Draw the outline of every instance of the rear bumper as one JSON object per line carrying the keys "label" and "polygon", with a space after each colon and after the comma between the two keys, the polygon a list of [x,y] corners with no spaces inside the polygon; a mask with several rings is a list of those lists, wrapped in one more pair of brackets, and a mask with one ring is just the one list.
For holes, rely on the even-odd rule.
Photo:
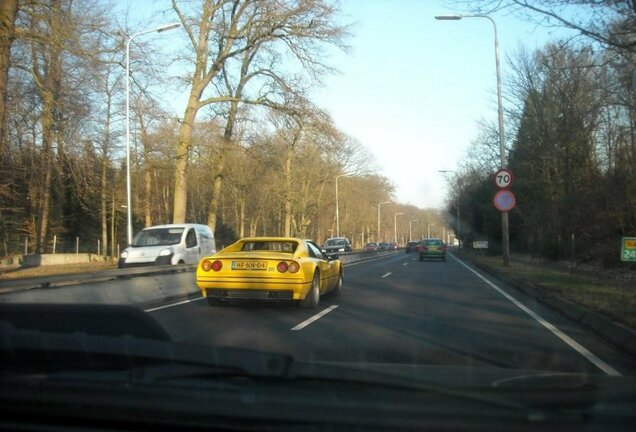
{"label": "rear bumper", "polygon": [[224,299],[244,299],[267,300],[295,300],[294,293],[292,290],[266,290],[260,289],[256,290],[252,289],[206,289],[204,296],[209,298]]}
{"label": "rear bumper", "polygon": [[445,259],[445,253],[440,251],[441,252],[419,252],[419,258],[422,259]]}
{"label": "rear bumper", "polygon": [[224,280],[209,278],[197,277],[196,283],[204,297],[223,298],[262,299],[277,299],[300,300],[304,299],[311,287],[311,282],[274,280],[258,280],[242,278]]}

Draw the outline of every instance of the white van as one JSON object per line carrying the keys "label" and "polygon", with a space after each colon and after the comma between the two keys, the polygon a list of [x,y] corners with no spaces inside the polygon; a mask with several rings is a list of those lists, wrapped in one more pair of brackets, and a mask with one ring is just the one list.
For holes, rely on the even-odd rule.
{"label": "white van", "polygon": [[216,253],[214,234],[208,226],[200,224],[168,224],[143,228],[134,238],[131,245],[121,253],[118,264],[118,268],[149,265],[191,264],[196,265],[202,257]]}

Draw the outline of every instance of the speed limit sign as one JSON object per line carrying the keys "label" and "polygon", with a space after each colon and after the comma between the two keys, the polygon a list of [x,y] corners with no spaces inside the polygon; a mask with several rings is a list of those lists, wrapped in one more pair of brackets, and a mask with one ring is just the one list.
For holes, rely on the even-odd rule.
{"label": "speed limit sign", "polygon": [[507,169],[499,169],[495,174],[493,179],[496,186],[500,189],[505,189],[510,187],[513,181],[513,177],[512,172]]}

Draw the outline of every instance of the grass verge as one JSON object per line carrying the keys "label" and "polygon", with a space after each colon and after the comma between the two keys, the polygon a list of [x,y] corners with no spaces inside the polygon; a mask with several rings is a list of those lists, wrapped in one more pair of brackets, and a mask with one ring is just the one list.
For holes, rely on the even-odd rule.
{"label": "grass verge", "polygon": [[55,265],[50,265],[26,268],[21,268],[0,273],[0,280],[37,277],[66,274],[71,274],[89,272],[93,272],[117,268],[117,264],[114,262],[94,262],[90,263],[73,264]]}
{"label": "grass verge", "polygon": [[537,285],[546,291],[560,296],[565,299],[602,314],[633,329],[636,329],[636,287],[630,286],[628,282],[619,279],[609,272],[598,271],[594,274],[579,271],[575,268],[568,268],[552,263],[531,262],[522,258],[515,257],[511,258],[510,266],[504,268],[501,256],[497,257],[481,256],[469,253],[468,257],[492,269],[495,273],[499,273]]}

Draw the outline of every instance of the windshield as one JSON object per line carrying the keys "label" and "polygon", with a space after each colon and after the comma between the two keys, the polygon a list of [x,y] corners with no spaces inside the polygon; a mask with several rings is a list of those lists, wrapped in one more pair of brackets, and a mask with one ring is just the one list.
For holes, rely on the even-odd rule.
{"label": "windshield", "polygon": [[[591,420],[612,419],[628,428],[636,399],[630,385],[636,373],[636,0],[1,0],[0,5],[0,304],[26,306],[0,317],[0,365],[5,354],[12,373],[1,375],[0,430],[13,428],[1,418],[17,408],[44,420],[66,402],[89,421],[92,415],[114,416],[102,429],[119,426],[115,410],[152,416],[172,431],[172,420],[190,422],[187,427],[242,429],[232,422],[242,418],[244,429],[323,429],[323,422],[342,420],[350,429],[382,430],[378,418],[397,421],[392,430],[464,430],[475,418],[501,420],[493,429],[514,430],[514,420],[527,421],[526,429],[587,430]],[[93,306],[127,306],[144,318]],[[435,407],[440,408],[425,425],[415,422]],[[198,410],[219,409],[220,416],[208,416]],[[559,429],[561,415],[575,423]]]}
{"label": "windshield", "polygon": [[179,244],[184,230],[184,228],[157,228],[155,229],[149,229],[140,231],[135,237],[132,244],[133,247],[157,246],[172,245]]}

